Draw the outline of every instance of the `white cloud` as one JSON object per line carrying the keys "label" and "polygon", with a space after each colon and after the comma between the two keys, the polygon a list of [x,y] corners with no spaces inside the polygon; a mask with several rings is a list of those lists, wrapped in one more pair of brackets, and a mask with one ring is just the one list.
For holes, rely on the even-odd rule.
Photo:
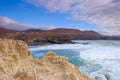
{"label": "white cloud", "polygon": [[29,2],[36,5],[37,6],[42,6],[46,8],[50,11],[56,12],[57,11],[61,12],[65,12],[70,10],[71,6],[71,5],[75,4],[72,2],[80,2],[77,0],[26,0]]}
{"label": "white cloud", "polygon": [[103,27],[104,30],[106,30],[106,34],[108,30],[109,34],[111,30],[111,34],[115,34],[117,31],[120,35],[120,0],[27,0],[28,2],[40,7],[44,7],[50,11],[55,12],[67,13],[71,15],[72,16],[68,16],[72,19],[83,20],[88,21],[97,25],[101,27]]}
{"label": "white cloud", "polygon": [[54,29],[56,27],[52,26],[35,26],[37,25],[24,24],[13,20],[7,17],[3,16],[1,16],[0,19],[0,27],[1,27],[14,30],[20,30],[33,29],[40,29],[45,30]]}

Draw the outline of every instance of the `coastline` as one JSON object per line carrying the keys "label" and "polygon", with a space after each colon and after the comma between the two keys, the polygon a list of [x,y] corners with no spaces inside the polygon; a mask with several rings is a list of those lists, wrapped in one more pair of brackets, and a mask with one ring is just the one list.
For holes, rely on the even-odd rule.
{"label": "coastline", "polygon": [[56,53],[52,52],[48,52],[44,58],[40,60],[41,59],[33,58],[32,57],[32,56],[28,46],[25,42],[18,40],[17,41],[13,40],[4,39],[0,39],[0,64],[4,64],[2,65],[0,65],[0,80],[50,80],[81,80],[95,80],[81,73],[78,68],[73,65],[74,64],[69,63],[67,58],[63,56],[58,56]]}
{"label": "coastline", "polygon": [[[46,55],[43,53],[45,53],[50,50],[51,51],[53,51],[57,53],[58,55],[65,56],[69,57],[70,61],[71,59],[71,63],[75,64],[75,65],[78,66],[80,65],[77,65],[76,64],[76,62],[80,63],[77,60],[78,57],[79,61],[82,57],[82,60],[86,63],[83,65],[80,64],[81,67],[82,65],[82,68],[80,67],[80,70],[84,70],[82,71],[85,75],[86,74],[94,78],[97,76],[104,78],[105,79],[100,79],[103,80],[107,80],[104,77],[104,75],[109,74],[114,78],[116,79],[110,79],[113,80],[117,80],[116,77],[118,78],[118,77],[115,71],[116,70],[115,66],[118,66],[116,65],[120,66],[120,65],[118,65],[119,63],[120,62],[116,62],[120,59],[118,58],[120,57],[115,55],[118,54],[116,55],[119,55],[119,50],[120,42],[118,41],[114,41],[108,40],[110,41],[102,40],[84,41],[85,40],[81,41],[82,40],[78,41],[81,43],[85,42],[89,42],[90,43],[86,45],[78,44],[58,44],[46,46],[38,47],[32,49],[35,54],[35,56],[40,56],[41,59],[42,57]],[[113,62],[117,63],[113,66],[109,66],[108,64],[113,65],[111,64],[115,64]],[[89,71],[93,71],[89,74],[88,73]],[[107,72],[108,69],[111,72]],[[98,75],[101,74],[102,76]],[[74,63],[73,60],[74,60],[75,60]],[[116,54],[113,54],[115,53],[116,53]],[[71,57],[70,59],[70,55]],[[94,71],[92,70],[96,70]],[[116,75],[114,75],[115,73]],[[119,75],[119,72],[118,73]]]}

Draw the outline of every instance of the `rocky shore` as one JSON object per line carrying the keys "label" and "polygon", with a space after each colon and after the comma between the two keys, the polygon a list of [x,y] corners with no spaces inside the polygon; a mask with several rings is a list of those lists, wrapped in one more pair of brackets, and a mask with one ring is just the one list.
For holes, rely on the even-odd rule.
{"label": "rocky shore", "polygon": [[3,38],[18,40],[22,40],[26,42],[27,44],[32,45],[39,45],[43,44],[41,45],[50,44],[60,44],[69,43],[73,43],[72,40],[79,40],[77,39],[84,40],[88,40],[99,39],[103,36],[102,35],[94,31],[83,31],[75,29],[59,28],[50,30],[46,30],[32,29],[28,30],[20,31],[11,30],[3,28],[0,27],[0,37]]}
{"label": "rocky shore", "polygon": [[22,41],[16,40],[18,41],[5,39],[0,39],[0,80],[95,80],[87,76],[81,73],[80,73],[79,69],[72,64],[69,63],[67,58],[66,57],[58,56],[56,53],[52,52],[48,52],[44,58],[40,60],[36,58],[32,58],[31,52],[30,51],[26,43]]}

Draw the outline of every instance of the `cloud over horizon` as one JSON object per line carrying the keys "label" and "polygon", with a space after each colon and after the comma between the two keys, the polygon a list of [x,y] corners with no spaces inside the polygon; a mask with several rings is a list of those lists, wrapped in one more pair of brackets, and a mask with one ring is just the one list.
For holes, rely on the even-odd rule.
{"label": "cloud over horizon", "polygon": [[7,29],[18,30],[22,31],[21,30],[34,29],[38,29],[47,30],[54,29],[57,27],[51,26],[39,26],[27,24],[21,23],[11,19],[5,16],[0,16],[0,27],[6,28]]}
{"label": "cloud over horizon", "polygon": [[105,33],[113,34],[113,35],[117,33],[118,34],[120,35],[120,0],[103,0],[105,1],[101,0],[27,0],[27,2],[32,3],[32,4],[37,6],[39,7],[43,7],[47,9],[51,12],[57,12],[61,13],[70,14],[69,18],[71,19],[82,20],[90,22],[97,25],[98,26],[102,27],[103,29],[103,33],[105,30]]}

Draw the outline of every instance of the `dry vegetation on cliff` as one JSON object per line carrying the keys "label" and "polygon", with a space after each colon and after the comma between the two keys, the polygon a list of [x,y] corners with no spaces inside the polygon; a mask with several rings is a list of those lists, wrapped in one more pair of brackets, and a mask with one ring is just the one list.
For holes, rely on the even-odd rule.
{"label": "dry vegetation on cliff", "polygon": [[58,55],[52,52],[48,52],[44,58],[40,60],[36,58],[33,59],[26,43],[22,41],[17,41],[4,39],[0,39],[0,80],[94,80],[80,73],[78,68],[74,66],[75,65],[69,63],[67,58],[65,57],[58,56]]}

